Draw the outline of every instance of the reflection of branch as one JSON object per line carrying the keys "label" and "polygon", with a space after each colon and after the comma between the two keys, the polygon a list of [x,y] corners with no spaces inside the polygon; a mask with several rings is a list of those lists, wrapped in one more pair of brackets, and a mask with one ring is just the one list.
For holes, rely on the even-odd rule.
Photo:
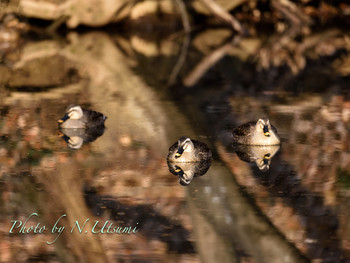
{"label": "reflection of branch", "polygon": [[182,21],[183,26],[186,33],[189,33],[191,28],[190,29],[190,24],[188,16],[186,10],[185,6],[182,0],[175,0],[175,1],[178,6],[180,13]]}
{"label": "reflection of branch", "polygon": [[[296,38],[300,32],[300,26],[291,26],[282,34],[277,34],[271,37],[264,46],[261,47],[257,54],[257,57],[259,61],[259,66],[264,69],[271,67],[278,67],[284,65],[288,65],[293,74],[297,74],[306,66],[307,52],[309,49],[313,49],[319,56],[326,54],[316,50],[318,47],[325,43],[332,43],[332,49],[336,50],[345,46],[345,41],[342,37],[342,32],[337,30],[330,30],[324,31],[318,34],[314,34],[306,37],[302,40],[296,40]],[[341,38],[343,42],[338,42],[336,38]]]}
{"label": "reflection of branch", "polygon": [[181,68],[185,61],[187,54],[188,49],[190,42],[190,35],[186,33],[181,50],[180,55],[171,73],[169,78],[168,85],[172,85],[175,81],[179,73]]}
{"label": "reflection of branch", "polygon": [[187,77],[185,77],[184,82],[183,80],[185,86],[189,87],[195,85],[199,80],[208,70],[209,69],[226,55],[232,48],[235,45],[239,42],[240,38],[236,37],[237,38],[234,38],[232,42],[225,44],[212,52],[212,53],[207,56],[195,67],[193,71],[189,73]]}
{"label": "reflection of branch", "polygon": [[189,47],[190,41],[190,36],[189,34],[191,29],[189,19],[186,10],[185,6],[182,0],[175,0],[179,8],[183,25],[184,30],[186,34],[183,43],[181,50],[180,55],[171,73],[169,78],[168,85],[172,85],[175,81],[177,76],[178,75],[187,55],[188,45]]}
{"label": "reflection of branch", "polygon": [[273,7],[284,15],[289,22],[290,26],[283,34],[276,37],[272,39],[267,47],[262,49],[260,53],[260,59],[262,67],[265,68],[269,67],[272,63],[274,66],[278,66],[285,62],[294,74],[297,74],[301,69],[305,67],[306,61],[304,57],[301,52],[288,52],[291,43],[300,32],[304,26],[309,26],[312,21],[297,5],[292,2],[288,0],[272,0],[271,3]]}
{"label": "reflection of branch", "polygon": [[235,19],[230,13],[223,9],[220,5],[215,2],[215,0],[201,0],[201,2],[205,5],[217,16],[227,22],[230,23],[235,30],[240,33],[243,33],[243,29],[241,25],[238,20]]}
{"label": "reflection of branch", "polygon": [[300,26],[301,25],[309,25],[311,21],[309,17],[305,15],[301,9],[299,8],[293,3],[287,0],[274,0],[273,2],[272,0],[272,5],[283,14],[284,14],[289,21],[295,26],[296,25]]}
{"label": "reflection of branch", "polygon": [[63,15],[59,17],[50,24],[46,29],[47,32],[51,34],[55,34],[56,33],[58,28],[61,26],[67,21],[69,17],[65,15]]}

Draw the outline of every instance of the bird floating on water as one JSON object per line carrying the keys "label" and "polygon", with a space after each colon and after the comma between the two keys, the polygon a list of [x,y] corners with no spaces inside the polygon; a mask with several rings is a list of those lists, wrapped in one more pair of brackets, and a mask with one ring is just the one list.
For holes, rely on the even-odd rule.
{"label": "bird floating on water", "polygon": [[212,160],[212,155],[211,151],[208,146],[204,143],[196,140],[192,140],[186,136],[182,136],[181,138],[170,147],[167,157],[168,162],[198,162],[206,160]]}
{"label": "bird floating on water", "polygon": [[268,118],[261,118],[256,122],[249,122],[242,125],[233,130],[233,142],[235,143],[249,145],[280,145],[280,139],[277,133],[277,129],[271,125]]}
{"label": "bird floating on water", "polygon": [[104,123],[107,118],[106,116],[101,113],[92,110],[82,109],[80,106],[76,105],[71,105],[67,107],[65,115],[58,121],[60,129],[61,128],[70,129],[97,129],[104,128]]}

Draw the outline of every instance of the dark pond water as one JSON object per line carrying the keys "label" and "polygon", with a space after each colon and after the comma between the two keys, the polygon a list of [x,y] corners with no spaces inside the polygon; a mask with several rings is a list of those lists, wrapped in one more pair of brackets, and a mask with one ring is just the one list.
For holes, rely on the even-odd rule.
{"label": "dark pond water", "polygon": [[[184,49],[183,39],[176,38],[156,43],[134,36],[126,38],[101,32],[82,34],[71,33],[64,42],[53,40],[27,42],[13,53],[4,53],[1,66],[2,94],[0,101],[0,262],[324,262],[350,262],[350,154],[349,150],[350,106],[345,77],[327,72],[321,61],[311,61],[303,71],[294,76],[290,70],[260,71],[244,58],[246,43],[239,48],[229,43],[213,48],[196,38]],[[235,147],[232,143],[232,128],[249,121],[255,121],[266,116],[278,130],[282,143],[280,147]],[[168,166],[166,159],[169,147],[184,135],[206,143],[213,151],[213,161],[208,164]],[[71,103],[106,114],[105,128],[99,128],[90,133],[79,130],[59,130],[57,121],[64,116],[66,108]],[[216,50],[220,59],[196,68]],[[188,176],[186,187],[179,183],[179,176]],[[214,34],[227,39],[226,33],[218,31]]]}

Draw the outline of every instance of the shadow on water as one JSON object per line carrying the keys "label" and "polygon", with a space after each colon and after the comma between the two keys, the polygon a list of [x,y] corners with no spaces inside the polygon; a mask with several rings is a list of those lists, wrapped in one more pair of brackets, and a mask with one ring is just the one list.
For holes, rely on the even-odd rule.
{"label": "shadow on water", "polygon": [[136,205],[134,206],[128,205],[118,202],[116,197],[110,196],[103,196],[97,195],[95,190],[91,189],[85,189],[84,192],[86,204],[91,210],[93,215],[99,216],[106,212],[110,215],[110,219],[119,224],[129,226],[136,226],[140,233],[152,239],[156,239],[166,243],[169,250],[170,251],[178,253],[194,253],[194,247],[191,241],[188,240],[190,232],[182,226],[173,222],[168,218],[156,212],[151,205]]}
{"label": "shadow on water", "polygon": [[318,257],[323,259],[327,262],[350,262],[349,259],[344,258],[344,253],[341,248],[341,240],[338,235],[339,229],[339,221],[338,216],[335,211],[326,204],[323,197],[314,193],[302,185],[301,181],[292,165],[280,158],[280,156],[276,156],[275,161],[271,166],[271,168],[266,174],[253,167],[252,170],[256,179],[261,185],[265,186],[271,197],[276,198],[281,198],[286,205],[292,208],[297,213],[305,228],[305,232],[307,248],[307,254],[314,258]]}

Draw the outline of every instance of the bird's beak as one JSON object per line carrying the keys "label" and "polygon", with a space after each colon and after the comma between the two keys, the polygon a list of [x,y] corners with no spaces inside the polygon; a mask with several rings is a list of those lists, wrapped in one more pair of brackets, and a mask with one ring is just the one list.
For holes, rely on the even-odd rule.
{"label": "bird's beak", "polygon": [[69,118],[68,114],[65,114],[62,119],[58,120],[58,123],[61,124],[68,119],[69,119]]}
{"label": "bird's beak", "polygon": [[271,134],[270,133],[267,125],[265,125],[263,129],[264,135],[269,137]]}
{"label": "bird's beak", "polygon": [[179,147],[179,148],[175,155],[175,158],[179,158],[182,154],[184,151],[183,147]]}
{"label": "bird's beak", "polygon": [[265,165],[268,164],[268,160],[272,159],[271,158],[271,155],[270,154],[266,154],[265,156],[264,154],[264,158],[263,161]]}
{"label": "bird's beak", "polygon": [[179,166],[175,165],[175,172],[179,174],[178,175],[182,176],[184,173],[183,171]]}
{"label": "bird's beak", "polygon": [[65,140],[66,143],[69,143],[70,139],[70,137],[69,137],[65,135],[61,137],[61,138]]}
{"label": "bird's beak", "polygon": [[271,159],[271,154],[269,153],[264,155],[264,159]]}

